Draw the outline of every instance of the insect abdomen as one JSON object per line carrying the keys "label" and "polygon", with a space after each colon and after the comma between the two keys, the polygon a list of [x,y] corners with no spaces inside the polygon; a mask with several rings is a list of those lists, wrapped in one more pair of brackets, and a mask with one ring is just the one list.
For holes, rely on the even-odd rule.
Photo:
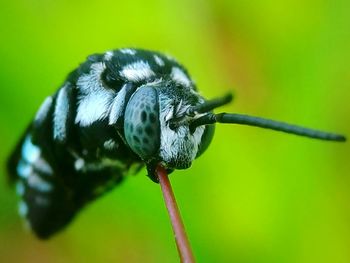
{"label": "insect abdomen", "polygon": [[[19,206],[19,212],[26,220],[33,231],[41,238],[47,238],[70,222],[76,213],[87,203],[109,190],[122,180],[124,173],[120,166],[103,165],[99,156],[97,156],[97,146],[88,147],[91,135],[91,127],[81,128],[75,124],[76,112],[76,103],[75,91],[70,83],[66,83],[56,94],[45,99],[33,122],[26,132],[17,148],[9,160],[9,169],[10,179],[16,183],[17,192],[21,199]],[[108,138],[108,130],[103,130]],[[114,140],[115,144],[122,143]]]}

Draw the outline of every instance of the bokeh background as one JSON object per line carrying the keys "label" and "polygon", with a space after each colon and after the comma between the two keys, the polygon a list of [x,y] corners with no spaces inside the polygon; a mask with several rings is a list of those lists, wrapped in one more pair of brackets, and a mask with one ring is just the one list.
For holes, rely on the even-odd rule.
{"label": "bokeh background", "polygon": [[[349,114],[350,48],[350,2],[346,0],[260,0],[246,1],[232,0],[126,1],[104,0],[16,0],[0,2],[0,158],[2,166],[17,140],[45,97],[55,91],[63,81],[66,75],[90,54],[120,47],[140,47],[169,53],[186,65],[204,95],[210,98],[232,90],[236,95],[235,102],[221,110],[262,116],[332,131],[339,131],[350,136]],[[350,262],[350,144],[327,143],[250,127],[220,125],[210,148],[189,170],[172,173],[171,178],[188,233],[198,262],[279,262]],[[179,262],[170,224],[159,187],[148,179],[144,170],[136,176],[128,178],[124,184],[86,208],[67,229],[48,241],[42,242],[23,230],[22,223],[17,213],[15,191],[6,184],[6,169],[2,169],[0,184],[0,262]]]}

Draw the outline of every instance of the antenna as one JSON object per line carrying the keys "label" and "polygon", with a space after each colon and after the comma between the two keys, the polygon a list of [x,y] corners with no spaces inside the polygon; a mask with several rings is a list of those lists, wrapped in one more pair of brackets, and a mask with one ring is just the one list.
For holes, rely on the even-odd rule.
{"label": "antenna", "polygon": [[190,130],[194,132],[198,126],[216,123],[222,123],[239,124],[259,127],[284,132],[316,139],[332,141],[337,141],[341,142],[346,141],[345,136],[337,134],[306,128],[281,122],[263,118],[239,114],[221,113],[217,114],[209,113],[194,120],[190,125]]}

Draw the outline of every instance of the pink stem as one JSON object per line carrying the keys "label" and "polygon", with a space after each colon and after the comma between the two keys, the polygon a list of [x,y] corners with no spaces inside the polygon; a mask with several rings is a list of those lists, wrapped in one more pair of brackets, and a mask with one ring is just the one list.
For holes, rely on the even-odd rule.
{"label": "pink stem", "polygon": [[177,247],[181,260],[181,262],[186,263],[194,263],[195,261],[184,227],[180,214],[179,210],[177,206],[175,198],[168,176],[167,172],[162,166],[158,165],[156,171],[161,187],[165,202],[170,218],[172,225],[173,230],[175,237]]}

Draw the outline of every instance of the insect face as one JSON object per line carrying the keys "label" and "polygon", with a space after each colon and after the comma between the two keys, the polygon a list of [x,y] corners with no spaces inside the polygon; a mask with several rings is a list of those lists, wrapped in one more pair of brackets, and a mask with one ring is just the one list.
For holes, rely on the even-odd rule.
{"label": "insect face", "polygon": [[214,130],[213,125],[201,126],[192,131],[189,124],[194,120],[194,116],[188,116],[186,113],[189,108],[199,103],[204,101],[198,94],[189,89],[176,85],[170,81],[161,81],[151,85],[141,86],[132,96],[129,101],[125,111],[124,130],[126,140],[131,149],[143,160],[150,166],[160,162],[166,167],[170,169],[185,169],[190,167],[193,160],[203,152],[209,144],[213,135]]}
{"label": "insect face", "polygon": [[188,108],[202,99],[197,95],[192,93],[188,90],[182,90],[179,88],[174,87],[173,91],[178,90],[182,94],[181,98],[177,97],[172,93],[170,94],[162,90],[160,94],[160,116],[161,138],[160,136],[161,145],[159,153],[160,160],[165,166],[174,169],[185,169],[190,167],[192,162],[196,157],[201,143],[201,139],[204,132],[204,126],[200,127],[193,132],[190,129],[190,124],[193,118],[185,114]]}

